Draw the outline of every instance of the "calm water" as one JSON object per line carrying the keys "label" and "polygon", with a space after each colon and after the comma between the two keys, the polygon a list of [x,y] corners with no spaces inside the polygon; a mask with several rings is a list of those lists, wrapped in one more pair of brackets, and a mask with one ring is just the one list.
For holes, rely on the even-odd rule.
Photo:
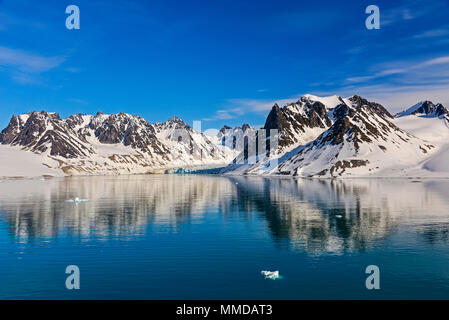
{"label": "calm water", "polygon": [[[0,182],[0,299],[16,299],[256,299],[449,298],[449,181],[375,180],[327,181],[262,178],[166,175],[158,176],[87,177],[41,180],[9,180]],[[368,291],[365,287],[365,267],[373,264],[379,266],[381,274],[381,291]],[[71,292],[65,288],[65,267],[74,264],[81,269],[81,290]],[[275,281],[263,280],[260,270],[279,270],[284,279]],[[82,204],[65,202],[75,197],[90,199]]]}

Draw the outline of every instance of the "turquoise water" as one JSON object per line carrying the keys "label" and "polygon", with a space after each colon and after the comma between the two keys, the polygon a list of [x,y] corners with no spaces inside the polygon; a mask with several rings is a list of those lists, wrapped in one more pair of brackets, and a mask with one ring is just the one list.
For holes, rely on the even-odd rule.
{"label": "turquoise water", "polygon": [[[39,180],[4,180],[0,182],[0,299],[344,299],[449,298],[449,180],[411,180],[299,180],[276,178],[161,175],[157,176],[86,177]],[[367,290],[365,269],[369,264],[380,267],[380,290]],[[80,290],[67,290],[65,268],[69,265],[77,265],[80,270]],[[273,281],[262,277],[261,270],[279,270],[282,279]],[[82,203],[65,202],[76,197],[90,200]]]}

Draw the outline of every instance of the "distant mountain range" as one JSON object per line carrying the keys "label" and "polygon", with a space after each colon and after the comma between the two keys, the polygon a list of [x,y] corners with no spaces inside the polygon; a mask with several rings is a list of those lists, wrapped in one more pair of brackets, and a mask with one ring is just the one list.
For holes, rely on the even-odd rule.
{"label": "distant mountain range", "polygon": [[[372,176],[449,177],[449,112],[443,105],[425,101],[421,102],[394,116],[380,104],[369,101],[357,95],[347,98],[337,96],[325,97],[306,95],[296,102],[280,107],[275,104],[267,117],[263,130],[259,131],[246,124],[241,127],[223,127],[216,136],[209,137],[195,130],[179,118],[174,117],[163,123],[150,123],[140,117],[122,113],[106,115],[99,112],[95,116],[78,114],[62,119],[57,113],[37,112],[13,116],[9,124],[0,134],[0,176],[41,176],[163,173],[177,168],[224,167],[221,174],[244,175],[284,175],[302,177],[353,177]],[[251,148],[257,142],[258,149],[261,142],[276,147],[261,157],[257,148]],[[270,137],[269,130],[277,130],[278,136]],[[275,160],[276,166],[270,165]]]}
{"label": "distant mountain range", "polygon": [[[8,175],[11,169],[15,176],[30,176],[26,173],[22,174],[15,168],[22,166],[25,172],[31,161],[34,167],[39,167],[35,162],[41,162],[41,174],[54,175],[128,174],[143,173],[162,173],[166,170],[179,167],[212,165],[219,166],[225,165],[236,155],[225,151],[223,147],[212,143],[210,139],[201,133],[197,132],[179,118],[174,117],[163,123],[151,124],[141,117],[122,113],[106,115],[99,112],[95,116],[79,114],[72,115],[64,120],[57,114],[43,111],[13,116],[9,124],[0,134],[0,143],[12,148],[1,148],[1,166],[5,166],[1,175]],[[16,160],[19,155],[22,159]]]}

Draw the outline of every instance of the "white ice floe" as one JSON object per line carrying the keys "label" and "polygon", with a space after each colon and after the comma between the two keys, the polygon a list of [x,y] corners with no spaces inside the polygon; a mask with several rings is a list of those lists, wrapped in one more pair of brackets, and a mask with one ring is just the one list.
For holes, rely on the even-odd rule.
{"label": "white ice floe", "polygon": [[276,279],[280,279],[282,277],[279,275],[279,271],[261,271],[261,274],[264,275],[265,279],[276,280]]}
{"label": "white ice floe", "polygon": [[77,197],[76,198],[68,200],[66,200],[66,202],[77,203],[86,202],[90,200],[86,199],[81,199]]}

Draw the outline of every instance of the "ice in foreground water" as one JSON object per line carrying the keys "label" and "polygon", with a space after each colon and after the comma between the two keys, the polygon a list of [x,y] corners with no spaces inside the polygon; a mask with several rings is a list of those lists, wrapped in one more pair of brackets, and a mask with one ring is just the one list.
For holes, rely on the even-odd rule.
{"label": "ice in foreground water", "polygon": [[265,279],[275,280],[280,279],[281,279],[281,276],[279,275],[279,271],[261,271],[261,274],[264,275]]}
{"label": "ice in foreground water", "polygon": [[77,197],[76,198],[68,200],[66,200],[66,202],[77,203],[86,202],[90,200],[86,199],[81,199]]}

